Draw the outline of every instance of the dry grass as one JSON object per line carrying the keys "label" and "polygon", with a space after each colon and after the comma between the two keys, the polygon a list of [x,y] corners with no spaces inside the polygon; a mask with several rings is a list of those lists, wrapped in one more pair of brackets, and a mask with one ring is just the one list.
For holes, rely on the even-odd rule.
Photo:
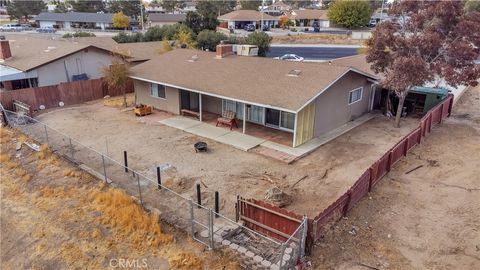
{"label": "dry grass", "polygon": [[[105,106],[117,108],[121,108],[124,107],[124,103],[123,96],[115,96],[117,97],[112,97],[104,99],[103,104]],[[132,94],[127,94],[127,99],[126,99],[128,108],[129,107],[134,105],[134,95]]]}
{"label": "dry grass", "polygon": [[4,163],[5,162],[10,161],[10,156],[7,154],[0,154],[0,162]]}
{"label": "dry grass", "polygon": [[81,178],[83,174],[81,171],[69,169],[64,169],[62,172],[63,176],[77,178]]}
{"label": "dry grass", "polygon": [[202,269],[203,265],[202,261],[199,257],[192,253],[188,252],[182,252],[177,252],[169,256],[168,257],[168,261],[171,268],[176,269]]}
{"label": "dry grass", "polygon": [[171,243],[173,240],[173,236],[164,234],[161,231],[158,214],[148,214],[138,205],[134,202],[132,198],[123,191],[110,188],[105,191],[98,189],[93,191],[91,196],[92,202],[97,210],[104,212],[99,221],[104,225],[108,225],[115,229],[121,234],[132,237],[133,241],[137,244],[137,248],[141,249],[146,244],[157,247],[161,244]]}

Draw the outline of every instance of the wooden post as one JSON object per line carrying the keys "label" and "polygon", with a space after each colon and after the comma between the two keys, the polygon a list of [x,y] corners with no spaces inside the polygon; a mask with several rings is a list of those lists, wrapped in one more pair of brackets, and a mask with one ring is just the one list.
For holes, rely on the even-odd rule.
{"label": "wooden post", "polygon": [[124,160],[125,172],[128,173],[128,166],[127,155],[127,151],[124,151]]}
{"label": "wooden post", "polygon": [[158,189],[161,190],[161,176],[160,167],[157,167],[157,177]]}
{"label": "wooden post", "polygon": [[196,186],[197,196],[197,200],[198,208],[202,208],[200,207],[201,203],[201,189],[200,184],[197,184]]}
{"label": "wooden post", "polygon": [[215,218],[218,218],[219,208],[219,192],[217,191],[215,191]]}
{"label": "wooden post", "polygon": [[246,130],[246,105],[247,104],[243,103],[243,134],[245,134]]}
{"label": "wooden post", "polygon": [[203,116],[202,109],[202,94],[199,93],[199,119],[201,123],[202,121]]}

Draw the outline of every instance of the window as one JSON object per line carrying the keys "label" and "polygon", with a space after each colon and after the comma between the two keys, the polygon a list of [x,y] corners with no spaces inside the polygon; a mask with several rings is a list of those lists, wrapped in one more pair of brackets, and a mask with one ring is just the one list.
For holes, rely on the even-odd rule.
{"label": "window", "polygon": [[363,87],[361,87],[356,89],[355,89],[349,92],[349,105],[359,101],[362,99]]}
{"label": "window", "polygon": [[165,86],[160,84],[151,83],[150,86],[150,92],[151,96],[159,98],[166,99],[165,88]]}
{"label": "window", "polygon": [[284,128],[292,130],[294,129],[295,115],[295,114],[289,112],[281,111],[281,118],[280,116],[281,121],[280,125],[283,129]]}

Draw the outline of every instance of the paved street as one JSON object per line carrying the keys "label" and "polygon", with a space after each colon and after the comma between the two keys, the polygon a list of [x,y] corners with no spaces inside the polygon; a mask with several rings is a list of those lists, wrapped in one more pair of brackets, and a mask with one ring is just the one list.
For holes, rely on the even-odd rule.
{"label": "paved street", "polygon": [[266,55],[269,57],[274,57],[281,56],[285,54],[296,54],[308,60],[326,60],[343,57],[355,55],[357,54],[357,48],[351,46],[347,47],[327,46],[280,46],[272,46],[269,53]]}

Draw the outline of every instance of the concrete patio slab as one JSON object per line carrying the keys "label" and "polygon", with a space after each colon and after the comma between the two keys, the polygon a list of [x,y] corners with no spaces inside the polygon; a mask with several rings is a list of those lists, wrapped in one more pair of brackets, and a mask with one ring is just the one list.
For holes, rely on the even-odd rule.
{"label": "concrete patio slab", "polygon": [[177,117],[173,117],[165,119],[159,121],[159,123],[172,127],[182,130],[188,129],[202,124],[202,122],[193,119],[185,118],[187,117],[175,116]]}
{"label": "concrete patio slab", "polygon": [[287,154],[295,156],[299,158],[313,151],[319,147],[331,141],[345,133],[362,124],[374,118],[376,114],[372,114],[368,113],[346,124],[324,134],[311,140],[306,143],[294,148],[268,141],[261,144],[262,146],[273,149],[277,151],[283,152]]}
{"label": "concrete patio slab", "polygon": [[242,150],[247,151],[259,145],[264,142],[266,142],[266,140],[241,133],[233,131],[234,132],[229,132],[215,139],[218,141],[222,143],[227,144]]}
{"label": "concrete patio slab", "polygon": [[184,131],[203,137],[210,139],[217,140],[217,138],[223,135],[227,134],[231,132],[230,130],[216,127],[206,123],[201,123],[198,125],[196,125],[192,127],[184,129]]}

